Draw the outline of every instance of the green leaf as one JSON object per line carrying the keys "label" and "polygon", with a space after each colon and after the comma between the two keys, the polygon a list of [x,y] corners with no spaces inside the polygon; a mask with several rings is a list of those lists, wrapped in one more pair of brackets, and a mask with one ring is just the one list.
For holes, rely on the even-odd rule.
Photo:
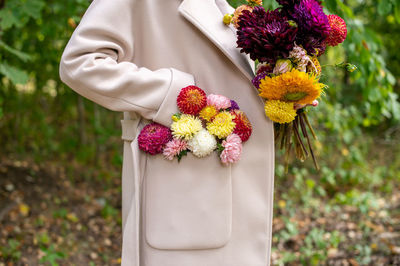
{"label": "green leaf", "polygon": [[178,161],[179,162],[180,162],[183,156],[187,156],[188,150],[184,150],[177,155]]}
{"label": "green leaf", "polygon": [[26,1],[25,4],[22,4],[22,11],[27,15],[33,18],[37,19],[41,17],[41,12],[44,6],[45,6],[45,2],[42,0],[28,0],[30,1]]}
{"label": "green leaf", "polygon": [[392,4],[388,1],[384,0],[380,0],[382,1],[379,1],[377,9],[379,15],[382,16],[389,14],[392,10]]}
{"label": "green leaf", "polygon": [[0,27],[2,30],[6,30],[14,26],[18,28],[22,28],[31,18],[38,19],[41,17],[41,13],[43,8],[44,8],[45,4],[44,0],[30,0],[28,1],[14,0],[7,1],[5,6],[0,12]]}
{"label": "green leaf", "polygon": [[216,149],[219,154],[223,152],[222,151],[226,148],[220,143],[217,143],[217,149]]}
{"label": "green leaf", "polygon": [[18,25],[19,23],[19,22],[18,18],[14,16],[13,12],[9,9],[3,8],[5,9],[0,10],[0,27],[2,30],[6,30],[10,28],[15,25]]}
{"label": "green leaf", "polygon": [[32,59],[30,55],[13,48],[2,41],[0,39],[0,48],[2,48],[20,59],[24,62],[30,61]]}
{"label": "green leaf", "polygon": [[400,23],[400,4],[396,4],[395,8],[394,9],[394,18],[396,19],[397,23]]}
{"label": "green leaf", "polygon": [[17,84],[26,84],[28,81],[29,77],[27,72],[18,68],[11,66],[6,63],[0,63],[0,73],[2,74],[11,80],[12,83]]}

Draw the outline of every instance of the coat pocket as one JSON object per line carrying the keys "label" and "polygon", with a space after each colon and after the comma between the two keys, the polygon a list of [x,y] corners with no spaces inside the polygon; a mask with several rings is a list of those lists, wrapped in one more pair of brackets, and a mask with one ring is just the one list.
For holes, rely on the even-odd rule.
{"label": "coat pocket", "polygon": [[147,243],[153,248],[175,250],[219,248],[227,244],[231,236],[232,218],[232,191],[231,166],[223,166],[220,161],[216,152],[206,158],[196,158],[190,153],[179,162],[177,160],[169,161],[159,156],[147,156],[146,170],[144,177],[144,212],[145,234]]}

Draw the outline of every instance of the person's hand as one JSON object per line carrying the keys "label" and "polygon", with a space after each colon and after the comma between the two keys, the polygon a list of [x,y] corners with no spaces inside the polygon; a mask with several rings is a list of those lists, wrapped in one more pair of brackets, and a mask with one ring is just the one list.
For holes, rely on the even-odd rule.
{"label": "person's hand", "polygon": [[318,100],[315,100],[311,103],[313,104],[295,104],[294,106],[295,110],[298,110],[308,106],[317,107],[319,104]]}

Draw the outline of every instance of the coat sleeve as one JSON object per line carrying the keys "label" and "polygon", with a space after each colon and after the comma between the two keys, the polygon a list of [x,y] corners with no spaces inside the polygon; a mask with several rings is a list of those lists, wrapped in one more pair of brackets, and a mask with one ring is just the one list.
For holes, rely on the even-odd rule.
{"label": "coat sleeve", "polygon": [[69,40],[61,58],[59,71],[61,80],[79,94],[111,110],[118,111],[126,111],[139,113],[144,118],[169,126],[172,114],[177,111],[175,102],[177,94],[182,87],[194,84],[194,78],[191,74],[183,72],[173,68],[163,68],[152,71],[144,67],[140,67],[133,63],[135,39],[132,26],[135,0],[94,0],[91,4]]}

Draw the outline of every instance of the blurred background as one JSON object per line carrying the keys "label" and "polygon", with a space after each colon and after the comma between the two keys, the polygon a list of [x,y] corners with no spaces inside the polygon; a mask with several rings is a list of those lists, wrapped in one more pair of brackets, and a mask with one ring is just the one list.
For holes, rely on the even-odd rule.
{"label": "blurred background", "polygon": [[[0,0],[0,265],[116,265],[120,264],[121,230],[120,174],[122,162],[121,114],[109,111],[79,96],[60,82],[58,72],[59,59],[66,43],[91,1],[85,0]],[[324,0],[326,12],[342,16],[348,24],[348,36],[343,45],[329,49],[320,59],[323,66],[349,61],[358,67],[357,71],[350,73],[335,67],[324,67],[322,81],[330,86],[318,107],[309,113],[319,138],[314,147],[321,166],[320,172],[315,171],[311,160],[304,163],[293,162],[285,175],[281,153],[277,154],[276,170],[273,245],[272,261],[274,265],[400,265],[400,104],[399,100],[400,88],[400,0]],[[263,0],[266,8],[277,8],[275,1]],[[245,1],[229,0],[234,7]]]}

